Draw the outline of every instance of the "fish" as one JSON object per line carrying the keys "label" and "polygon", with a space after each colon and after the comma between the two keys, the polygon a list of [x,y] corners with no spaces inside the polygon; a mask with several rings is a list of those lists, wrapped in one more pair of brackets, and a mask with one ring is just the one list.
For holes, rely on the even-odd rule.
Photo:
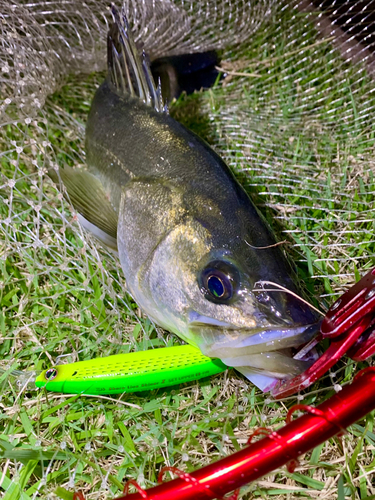
{"label": "fish", "polygon": [[278,380],[294,377],[311,365],[313,353],[298,356],[299,348],[309,343],[319,331],[321,316],[304,298],[290,262],[266,221],[224,161],[205,141],[171,117],[163,99],[160,83],[154,83],[146,55],[136,48],[124,11],[111,4],[113,20],[107,35],[108,74],[95,93],[86,124],[86,170],[60,166],[59,174],[82,225],[105,245],[117,252],[129,291],[141,309],[159,326],[174,333],[186,342],[200,349],[204,355],[219,359],[228,366],[233,367],[264,391],[270,390]]}

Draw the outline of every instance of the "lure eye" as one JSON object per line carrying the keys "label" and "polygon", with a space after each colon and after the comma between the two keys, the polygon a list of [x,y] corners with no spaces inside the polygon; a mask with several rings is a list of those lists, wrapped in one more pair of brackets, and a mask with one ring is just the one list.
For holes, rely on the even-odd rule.
{"label": "lure eye", "polygon": [[46,371],[45,376],[46,380],[50,381],[54,379],[57,376],[58,372],[56,368],[51,368]]}
{"label": "lure eye", "polygon": [[212,302],[225,304],[230,302],[238,288],[239,280],[238,270],[232,265],[223,261],[213,261],[206,266],[201,273],[199,283],[202,292],[208,300],[212,301]]}

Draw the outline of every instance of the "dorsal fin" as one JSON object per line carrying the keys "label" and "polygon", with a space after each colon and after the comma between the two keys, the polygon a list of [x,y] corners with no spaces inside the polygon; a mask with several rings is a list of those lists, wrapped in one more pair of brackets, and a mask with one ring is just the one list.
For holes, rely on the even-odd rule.
{"label": "dorsal fin", "polygon": [[119,11],[114,4],[111,4],[111,10],[114,21],[109,30],[107,39],[108,57],[108,78],[116,90],[119,95],[129,95],[139,98],[145,103],[159,112],[168,112],[167,106],[163,102],[160,81],[158,86],[155,85],[153,78],[146,56],[144,52],[140,55],[131,34],[124,10]]}

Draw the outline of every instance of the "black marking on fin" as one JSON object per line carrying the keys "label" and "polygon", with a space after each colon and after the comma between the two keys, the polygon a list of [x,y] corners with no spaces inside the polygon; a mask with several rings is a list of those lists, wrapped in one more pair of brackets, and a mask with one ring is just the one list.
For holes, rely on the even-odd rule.
{"label": "black marking on fin", "polygon": [[114,22],[109,29],[107,40],[108,68],[108,79],[115,88],[119,95],[129,95],[139,98],[146,104],[159,112],[168,112],[167,106],[163,102],[160,81],[157,87],[154,82],[146,55],[144,52],[140,55],[131,34],[124,10],[120,12],[113,3],[111,5],[111,10]]}

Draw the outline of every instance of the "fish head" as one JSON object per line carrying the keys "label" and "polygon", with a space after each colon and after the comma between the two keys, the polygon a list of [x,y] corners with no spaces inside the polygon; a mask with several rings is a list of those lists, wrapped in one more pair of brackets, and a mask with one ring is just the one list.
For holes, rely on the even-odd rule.
{"label": "fish head", "polygon": [[156,247],[149,262],[138,275],[139,288],[147,291],[138,302],[158,324],[178,335],[188,342],[199,347],[205,355],[219,358],[228,365],[235,367],[265,390],[276,380],[293,377],[305,370],[310,364],[310,360],[292,358],[298,348],[310,341],[319,329],[319,316],[302,297],[301,293],[288,272],[285,260],[280,249],[252,248],[241,238],[242,244],[219,246],[213,244],[212,233],[195,219],[189,219],[172,229]]}
{"label": "fish head", "polygon": [[[139,192],[136,197],[138,203],[129,203],[131,214],[125,228],[121,229],[123,219],[120,214],[118,245],[121,263],[127,277],[127,283],[137,303],[157,324],[175,333],[189,343],[198,347],[206,355],[219,358],[228,365],[235,367],[262,388],[267,388],[274,380],[293,377],[306,369],[310,364],[310,360],[293,358],[297,349],[310,341],[318,331],[320,317],[304,299],[281,247],[276,242],[266,223],[245,194],[237,193],[234,203],[228,206],[228,193],[222,206],[218,207],[217,199],[211,201],[208,193],[200,200],[198,208],[192,202],[186,210],[186,203],[165,188],[141,185],[143,199],[146,189],[153,189],[153,194],[146,199],[138,222],[137,219],[141,204]],[[260,381],[259,376],[267,377]]]}
{"label": "fish head", "polygon": [[219,358],[228,365],[236,368],[264,390],[269,390],[278,379],[289,379],[306,370],[315,360],[315,353],[308,352],[303,358],[294,357],[305,344],[309,343],[319,331],[320,323],[320,315],[303,299],[302,294],[288,274],[284,275],[283,285],[278,282],[276,273],[272,276],[269,269],[262,270],[265,258],[261,258],[261,249],[255,252],[258,256],[259,273],[256,277],[254,266],[256,260],[253,255],[250,266],[246,265],[247,261],[239,259],[225,248],[220,251],[214,251],[207,254],[200,264],[197,274],[197,283],[201,294],[195,293],[190,302],[195,305],[190,309],[188,320],[190,337],[195,339],[203,353],[209,356]]}

